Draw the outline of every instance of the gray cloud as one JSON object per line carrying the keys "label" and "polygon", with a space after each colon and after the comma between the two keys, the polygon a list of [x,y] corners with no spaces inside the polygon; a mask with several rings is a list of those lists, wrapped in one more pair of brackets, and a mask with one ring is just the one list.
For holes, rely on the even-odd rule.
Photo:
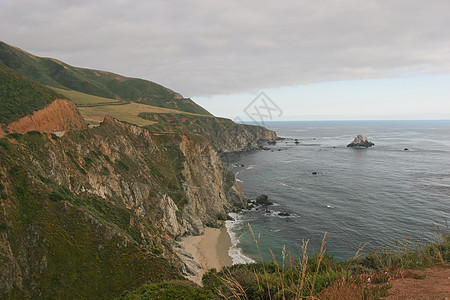
{"label": "gray cloud", "polygon": [[409,72],[450,73],[450,41],[449,37],[450,19],[447,15],[450,10],[450,1],[420,1],[416,0],[376,1],[339,0],[335,1],[141,1],[110,1],[2,0],[0,4],[0,39],[38,55],[55,57],[73,65],[113,71],[125,75],[153,80],[189,96],[197,96],[259,90],[259,89],[334,80],[393,77]]}

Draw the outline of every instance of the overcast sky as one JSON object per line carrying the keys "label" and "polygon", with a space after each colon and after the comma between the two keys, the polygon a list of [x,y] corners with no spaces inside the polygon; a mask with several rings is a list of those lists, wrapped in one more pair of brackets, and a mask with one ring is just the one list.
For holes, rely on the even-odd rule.
{"label": "overcast sky", "polygon": [[282,110],[284,118],[357,118],[363,116],[374,118],[450,118],[450,0],[419,1],[415,0],[377,1],[364,0],[312,1],[137,1],[0,0],[0,40],[41,56],[55,57],[72,65],[110,71],[127,76],[138,77],[158,82],[197,101],[215,114],[231,117],[242,115],[242,111],[260,91],[264,91]]}

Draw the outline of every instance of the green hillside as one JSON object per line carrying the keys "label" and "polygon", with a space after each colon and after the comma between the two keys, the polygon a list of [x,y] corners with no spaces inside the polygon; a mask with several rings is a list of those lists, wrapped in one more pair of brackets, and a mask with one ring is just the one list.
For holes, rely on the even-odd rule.
{"label": "green hillside", "polygon": [[66,98],[63,96],[58,94],[52,90],[43,86],[40,84],[33,81],[3,65],[0,64],[0,124],[8,124],[44,107],[52,102],[57,98]]}
{"label": "green hillside", "polygon": [[74,67],[52,58],[44,58],[38,57],[0,41],[0,64],[3,64],[20,73],[42,84],[61,89],[72,90],[104,98],[115,99],[118,97],[124,100],[161,107],[181,110],[187,112],[210,115],[210,113],[190,99],[185,98],[171,90],[156,83],[141,79],[124,77],[120,75],[108,72]]}

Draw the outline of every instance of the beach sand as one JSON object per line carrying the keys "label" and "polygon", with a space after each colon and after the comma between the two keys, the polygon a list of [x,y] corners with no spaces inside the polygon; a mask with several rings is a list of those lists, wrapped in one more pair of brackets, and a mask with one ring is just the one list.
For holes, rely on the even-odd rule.
{"label": "beach sand", "polygon": [[203,274],[209,269],[214,268],[219,271],[223,267],[232,265],[232,259],[228,254],[228,250],[232,244],[231,240],[226,228],[224,227],[220,229],[214,228],[205,228],[205,233],[200,236],[193,236],[183,237],[181,243],[187,252],[191,253],[195,260],[201,267],[201,268],[196,276],[187,276],[188,279],[200,285]]}

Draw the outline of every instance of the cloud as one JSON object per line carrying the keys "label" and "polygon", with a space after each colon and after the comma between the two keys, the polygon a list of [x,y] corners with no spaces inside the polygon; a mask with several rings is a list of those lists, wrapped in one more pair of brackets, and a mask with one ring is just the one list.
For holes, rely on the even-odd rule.
{"label": "cloud", "polygon": [[261,89],[326,81],[393,77],[412,72],[450,73],[450,41],[448,37],[450,2],[437,0],[429,2],[415,0],[375,1],[338,0],[334,1],[211,1],[68,1],[45,0],[41,1],[3,0],[0,4],[0,20],[1,40],[38,55],[55,57],[73,65],[113,71],[125,75],[153,80],[180,92],[186,96],[197,96],[254,91]]}

